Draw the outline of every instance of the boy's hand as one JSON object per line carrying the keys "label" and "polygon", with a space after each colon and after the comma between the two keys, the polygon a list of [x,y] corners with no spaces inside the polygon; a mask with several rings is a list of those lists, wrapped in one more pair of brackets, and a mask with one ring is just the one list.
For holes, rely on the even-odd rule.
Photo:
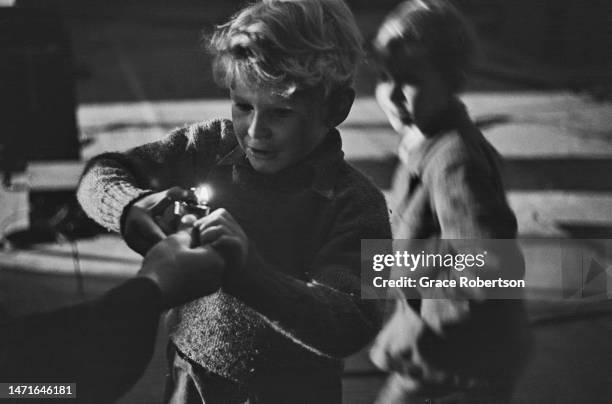
{"label": "boy's hand", "polygon": [[381,369],[389,371],[393,373],[391,390],[396,389],[407,397],[412,396],[442,396],[451,392],[464,389],[474,384],[474,380],[458,374],[454,368],[447,368],[441,363],[431,360],[442,343],[447,345],[451,341],[443,341],[407,303],[404,299],[397,299],[395,311],[377,337],[370,351],[370,358],[375,365]]}
{"label": "boy's hand", "polygon": [[231,271],[241,271],[244,267],[247,259],[249,246],[249,239],[241,227],[235,220],[227,210],[221,208],[214,211],[210,214],[197,220],[194,225],[199,236],[199,241],[201,245],[205,245],[209,244],[217,249],[227,261],[228,267]]}
{"label": "boy's hand", "polygon": [[197,234],[194,233],[193,223],[196,218],[192,215],[188,215],[182,218],[178,233],[169,236],[154,246],[145,257],[139,275],[153,280],[159,287],[162,293],[162,304],[164,308],[168,308],[183,304],[200,297],[215,292],[221,285],[225,261],[211,246],[198,246],[196,242]]}
{"label": "boy's hand", "polygon": [[124,227],[123,236],[128,246],[141,255],[145,255],[150,248],[157,243],[165,238],[167,234],[173,233],[176,229],[175,219],[173,213],[173,202],[177,200],[183,200],[189,196],[189,192],[179,187],[174,187],[164,191],[158,192],[144,197],[133,204],[129,209],[126,215]]}

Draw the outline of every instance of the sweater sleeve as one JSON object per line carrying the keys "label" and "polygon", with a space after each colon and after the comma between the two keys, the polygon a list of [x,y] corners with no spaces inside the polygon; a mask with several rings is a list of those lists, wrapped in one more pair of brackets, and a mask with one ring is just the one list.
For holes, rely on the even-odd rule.
{"label": "sweater sleeve", "polygon": [[[430,163],[434,168],[429,179],[432,204],[437,215],[441,231],[440,249],[452,254],[470,253],[475,254],[486,251],[486,265],[477,271],[456,271],[451,268],[437,272],[439,277],[477,276],[487,278],[521,279],[524,274],[524,258],[516,241],[517,225],[515,217],[507,202],[499,171],[484,160],[473,156],[460,158],[442,152],[438,158]],[[420,290],[423,300],[421,306],[421,318],[443,339],[431,343],[437,348],[420,354],[423,360],[466,369],[473,367],[470,371],[481,372],[481,377],[497,368],[495,363],[506,363],[508,369],[519,367],[512,356],[526,351],[527,342],[522,300],[494,300],[500,291],[481,288],[453,288],[449,289],[435,288],[435,292]],[[489,349],[490,359],[474,360],[481,349]],[[413,344],[425,344],[422,340]]]}
{"label": "sweater sleeve", "polygon": [[475,163],[467,161],[458,161],[444,167],[433,175],[432,182],[432,200],[440,225],[442,238],[515,238],[517,229],[516,218],[508,205],[505,194],[501,185],[501,179],[493,175],[484,168]]}
{"label": "sweater sleeve", "polygon": [[496,170],[477,160],[444,158],[432,164],[439,164],[443,169],[433,171],[430,188],[432,203],[441,231],[440,239],[452,253],[475,253],[487,251],[487,266],[479,272],[483,276],[497,277],[499,275],[519,279],[525,274],[522,255],[514,239],[517,232],[517,224],[515,216],[507,202],[500,176]]}
{"label": "sweater sleeve", "polygon": [[223,142],[222,133],[228,142],[233,140],[233,134],[226,120],[214,120],[177,129],[160,140],[131,149],[124,153],[107,153],[97,156],[88,163],[80,180],[77,191],[77,197],[85,212],[98,223],[110,230],[120,232],[125,208],[141,197],[153,192],[163,190],[175,186],[188,187],[193,185],[198,173],[208,168],[213,164]]}
{"label": "sweater sleeve", "polygon": [[90,403],[101,403],[112,402],[129,389],[138,379],[146,367],[152,355],[161,305],[161,295],[157,286],[148,279],[135,278],[112,290],[96,300],[51,312],[38,314],[14,320],[0,325],[0,380],[7,382],[67,382],[76,383],[77,402]]}
{"label": "sweater sleeve", "polygon": [[[374,344],[371,355],[379,366],[396,371],[400,377],[410,381],[405,386],[416,385],[415,380],[432,388],[449,388],[442,380],[451,380],[454,376],[480,381],[506,381],[510,383],[520,369],[529,350],[530,338],[522,300],[490,300],[484,290],[457,288],[418,288],[421,296],[420,312],[416,313],[400,298],[393,314]],[[494,157],[476,153],[456,142],[448,142],[427,161],[422,179],[430,194],[432,210],[440,227],[440,238],[429,243],[434,253],[453,254],[487,252],[486,266],[478,271],[479,276],[495,276],[501,272],[519,279],[524,271],[522,255],[514,239],[517,229],[515,217],[507,203],[499,173],[492,163]],[[435,268],[426,275],[439,279],[468,276],[470,270],[457,271],[453,268]]]}
{"label": "sweater sleeve", "polygon": [[318,251],[308,274],[312,280],[303,281],[285,274],[266,263],[254,251],[250,254],[247,270],[232,279],[227,287],[227,291],[258,311],[272,327],[295,342],[318,354],[336,358],[346,357],[362,348],[374,337],[380,326],[382,312],[379,302],[360,299],[360,257],[361,239],[390,239],[390,229],[387,209],[383,196],[372,191],[369,198],[355,194],[347,195],[344,205],[339,211],[328,239]]}

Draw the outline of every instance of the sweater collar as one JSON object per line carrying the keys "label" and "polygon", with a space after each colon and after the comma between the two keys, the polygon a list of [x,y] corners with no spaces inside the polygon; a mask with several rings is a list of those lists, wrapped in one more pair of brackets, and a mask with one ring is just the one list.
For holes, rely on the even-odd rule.
{"label": "sweater collar", "polygon": [[268,183],[286,184],[296,181],[307,181],[311,190],[329,200],[335,197],[334,191],[338,170],[344,156],[341,137],[337,129],[332,129],[325,138],[306,158],[294,165],[274,174],[260,174],[253,169],[244,152],[238,145],[227,154],[221,158],[217,164],[221,166],[232,166],[247,169]]}
{"label": "sweater collar", "polygon": [[423,141],[414,146],[400,144],[400,158],[410,173],[416,176],[421,176],[424,168],[426,164],[429,153],[445,134],[455,130],[460,130],[469,119],[466,109],[463,103],[457,99],[451,105],[436,121],[436,129],[432,134],[427,136]]}

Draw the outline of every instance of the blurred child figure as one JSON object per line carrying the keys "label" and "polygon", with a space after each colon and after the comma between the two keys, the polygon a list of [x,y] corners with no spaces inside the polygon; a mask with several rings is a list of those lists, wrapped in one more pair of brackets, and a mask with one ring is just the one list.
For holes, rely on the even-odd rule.
{"label": "blurred child figure", "polygon": [[98,156],[88,164],[77,193],[85,212],[109,229],[121,232],[129,246],[142,253],[173,229],[166,218],[171,200],[185,197],[184,189],[206,182],[212,191],[211,206],[218,208],[195,224],[202,244],[211,244],[223,254],[228,263],[221,291],[178,309],[169,347],[171,367],[166,400],[172,403],[341,403],[341,359],[363,348],[376,334],[382,318],[377,306],[360,299],[360,239],[365,238],[390,238],[390,225],[383,195],[364,177],[344,161],[340,136],[335,127],[345,119],[355,98],[352,84],[356,66],[362,57],[361,39],[350,10],[342,0],[263,0],[246,7],[225,24],[218,27],[210,42],[216,81],[230,90],[233,120],[215,119],[175,130],[163,139],[131,150]]}
{"label": "blurred child figure", "polygon": [[[459,239],[514,239],[517,232],[517,221],[507,202],[498,165],[501,158],[470,119],[457,94],[462,89],[475,53],[475,42],[472,30],[452,5],[442,0],[410,0],[402,3],[387,16],[379,30],[373,44],[381,74],[376,89],[377,101],[394,129],[401,137],[399,152],[401,163],[395,174],[390,202],[392,206],[392,227],[394,239],[441,239],[449,252],[458,249]],[[483,300],[483,290],[472,291],[479,300],[460,298],[451,291],[446,295],[431,295],[425,290],[419,290],[422,300],[409,302],[403,297],[398,299],[395,311],[378,337],[371,352],[371,358],[380,367],[393,372],[379,398],[380,403],[423,402],[424,397],[446,403],[463,402],[505,402],[510,399],[513,384],[524,357],[529,339],[521,301]],[[514,241],[508,240],[510,262],[517,264],[503,273],[520,279],[524,272],[522,257]],[[449,276],[449,271],[439,271],[440,276]]]}

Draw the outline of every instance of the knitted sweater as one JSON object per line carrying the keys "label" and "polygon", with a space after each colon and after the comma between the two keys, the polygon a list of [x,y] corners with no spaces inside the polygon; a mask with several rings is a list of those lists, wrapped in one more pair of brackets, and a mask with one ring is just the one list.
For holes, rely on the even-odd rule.
{"label": "knitted sweater", "polygon": [[[500,273],[509,278],[521,278],[524,273],[522,254],[515,241],[517,222],[507,201],[500,172],[501,158],[470,119],[463,104],[456,100],[447,112],[436,120],[437,127],[433,134],[417,145],[411,146],[401,145],[399,154],[402,163],[395,174],[391,196],[393,234],[395,239],[442,239],[437,252],[460,252],[468,248],[482,251],[487,246],[487,266],[481,276]],[[411,347],[420,364],[436,363],[440,370],[457,369],[472,377],[511,383],[529,350],[530,338],[522,300],[466,300],[464,294],[484,291],[462,289],[463,297],[457,298],[457,288],[418,288],[422,301],[410,303],[419,308],[421,319],[439,335],[431,339],[432,334],[422,333],[412,341],[406,334],[405,329],[414,330],[418,327],[404,316],[404,323],[390,321],[381,333],[373,349],[373,356],[406,360],[396,348],[399,344],[393,327],[404,336],[404,344]],[[442,279],[466,275],[455,271],[438,271],[437,278]],[[508,239],[504,245],[487,243],[487,239]],[[403,275],[399,272],[391,277]]]}
{"label": "knitted sweater", "polygon": [[177,347],[192,360],[207,369],[242,384],[262,383],[280,376],[299,379],[306,375],[339,373],[340,358],[358,351],[374,336],[380,324],[378,305],[360,299],[360,240],[368,238],[390,238],[389,218],[383,196],[369,181],[344,161],[339,134],[335,130],[303,161],[276,174],[264,175],[253,170],[235,141],[230,120],[213,120],[176,130],[160,141],[138,147],[122,154],[100,155],[87,165],[78,190],[78,199],[88,215],[111,230],[120,231],[124,209],[143,194],[177,185],[187,187],[208,181],[213,190],[212,206],[226,208],[249,236],[251,250],[244,274],[218,292],[177,309],[178,322],[170,337]]}
{"label": "knitted sweater", "polygon": [[487,141],[468,116],[464,106],[457,99],[445,115],[436,121],[439,128],[436,133],[415,146],[400,147],[399,155],[402,163],[394,175],[391,197],[393,234],[396,239],[423,239],[431,237],[439,237],[447,239],[485,238],[515,238],[517,230],[516,219],[507,202],[500,172],[501,157]]}

